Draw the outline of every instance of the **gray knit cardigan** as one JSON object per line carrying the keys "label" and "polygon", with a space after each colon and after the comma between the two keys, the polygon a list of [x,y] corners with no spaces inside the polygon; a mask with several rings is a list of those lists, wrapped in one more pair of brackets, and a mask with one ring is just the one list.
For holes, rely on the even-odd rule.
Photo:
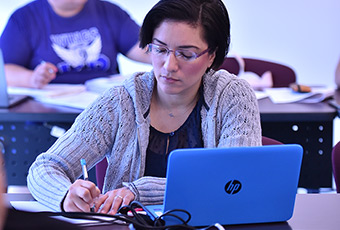
{"label": "gray knit cardigan", "polygon": [[[150,118],[148,114],[152,93],[155,83],[154,72],[145,73],[136,73],[124,82],[122,86],[114,87],[108,90],[78,116],[71,128],[55,142],[53,146],[45,152],[39,155],[30,168],[27,180],[29,189],[36,200],[55,210],[59,211],[61,202],[73,182],[82,175],[80,159],[84,157],[90,169],[106,156],[109,164],[105,178],[103,192],[126,186],[135,194],[136,199],[145,204],[153,204],[162,203],[164,194],[166,178],[144,177],[146,152],[149,141]],[[201,110],[201,125],[204,147],[257,146],[261,145],[261,132],[260,119],[257,100],[251,86],[245,81],[240,79],[224,70],[216,71],[211,70],[203,76],[203,85],[205,102]]]}

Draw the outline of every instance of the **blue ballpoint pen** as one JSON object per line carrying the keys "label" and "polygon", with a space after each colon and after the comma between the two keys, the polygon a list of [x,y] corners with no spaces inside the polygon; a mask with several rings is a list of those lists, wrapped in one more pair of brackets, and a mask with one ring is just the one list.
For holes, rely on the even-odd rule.
{"label": "blue ballpoint pen", "polygon": [[[83,179],[87,181],[89,180],[88,175],[88,173],[86,165],[86,161],[85,159],[81,159],[80,161],[81,163],[83,175]],[[91,210],[89,211],[94,212],[94,206],[89,209]]]}

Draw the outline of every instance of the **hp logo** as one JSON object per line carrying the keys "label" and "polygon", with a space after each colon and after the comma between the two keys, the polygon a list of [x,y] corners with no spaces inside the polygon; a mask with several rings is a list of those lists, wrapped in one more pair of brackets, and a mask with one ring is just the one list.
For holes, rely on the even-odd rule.
{"label": "hp logo", "polygon": [[228,182],[225,186],[225,191],[229,194],[231,195],[234,194],[238,193],[241,189],[242,188],[242,184],[237,180],[232,180]]}

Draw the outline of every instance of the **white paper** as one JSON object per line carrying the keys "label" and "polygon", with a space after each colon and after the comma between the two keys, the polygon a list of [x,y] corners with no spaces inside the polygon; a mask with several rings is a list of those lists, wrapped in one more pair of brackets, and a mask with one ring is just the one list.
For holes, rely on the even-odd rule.
{"label": "white paper", "polygon": [[[40,203],[36,201],[11,201],[10,203],[14,209],[23,211],[32,212],[53,212],[53,210]],[[74,224],[91,225],[105,224],[106,223],[94,220],[79,219],[69,218],[62,216],[53,216],[53,218],[69,222]],[[113,220],[113,218],[107,217],[98,217],[99,219],[108,220]]]}
{"label": "white paper", "polygon": [[312,87],[312,92],[308,93],[299,93],[294,91],[290,88],[268,88],[264,90],[272,101],[274,103],[292,103],[296,102],[303,103],[317,103],[322,101],[329,97],[331,97],[334,93],[334,88],[330,87]]}
{"label": "white paper", "polygon": [[98,93],[102,93],[109,88],[116,86],[122,85],[124,81],[129,77],[127,76],[117,74],[110,77],[105,77],[92,79],[85,82],[86,89],[89,91]]}
{"label": "white paper", "polygon": [[8,87],[8,94],[26,95],[30,96],[34,98],[39,97],[54,97],[64,95],[79,93],[85,91],[86,89],[85,85],[81,84],[49,84],[43,87],[44,88],[39,89],[20,87]]}
{"label": "white paper", "polygon": [[45,206],[40,203],[36,201],[11,201],[10,204],[17,210],[27,211],[32,212],[52,211],[51,209],[46,206]]}
{"label": "white paper", "polygon": [[266,92],[262,91],[255,91],[255,95],[258,100],[260,100],[260,99],[268,97],[268,94]]}
{"label": "white paper", "polygon": [[81,109],[84,109],[95,101],[99,96],[99,94],[93,92],[86,91],[79,93],[75,94],[71,94],[63,96],[53,97],[54,98],[46,97],[36,97],[35,99],[38,101],[45,103],[70,107]]}

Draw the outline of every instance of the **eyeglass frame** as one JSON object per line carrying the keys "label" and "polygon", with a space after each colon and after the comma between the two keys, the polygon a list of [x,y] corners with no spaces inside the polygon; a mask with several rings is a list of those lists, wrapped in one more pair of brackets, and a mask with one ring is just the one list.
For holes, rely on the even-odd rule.
{"label": "eyeglass frame", "polygon": [[[197,54],[196,52],[188,50],[184,50],[190,52],[193,54],[193,57],[189,59],[186,60],[185,57],[181,54],[177,52],[181,51],[185,49],[180,49],[172,50],[167,47],[168,46],[153,44],[155,43],[150,43],[146,46],[148,46],[148,52],[153,53],[152,50],[152,46],[155,47],[161,47],[165,49],[166,50],[166,56],[167,56],[172,52],[173,52],[177,60],[178,56],[180,57],[184,57],[182,60],[188,62],[189,62],[193,61],[197,59],[206,53],[210,51],[210,49],[209,47],[205,50]],[[158,54],[154,54],[156,55],[165,55],[161,53],[160,53]]]}

